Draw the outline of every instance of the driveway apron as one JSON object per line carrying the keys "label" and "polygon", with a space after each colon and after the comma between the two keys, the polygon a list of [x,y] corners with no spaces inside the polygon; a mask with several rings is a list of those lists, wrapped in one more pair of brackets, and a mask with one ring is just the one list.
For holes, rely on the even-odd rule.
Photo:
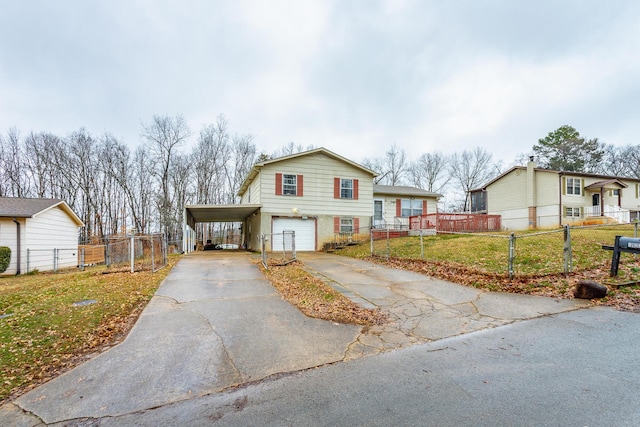
{"label": "driveway apron", "polygon": [[305,252],[297,255],[308,271],[365,307],[377,307],[390,316],[387,324],[370,328],[358,338],[358,343],[350,347],[349,357],[353,358],[386,350],[403,347],[420,342],[427,342],[523,320],[587,307],[591,305],[589,301],[560,299],[516,294],[489,292],[436,279],[422,274],[391,268],[370,262],[331,254]]}
{"label": "driveway apron", "polygon": [[[21,409],[23,417],[49,424],[77,419],[116,416],[159,406],[223,390],[236,385],[259,380],[275,374],[301,370],[343,360],[348,350],[360,334],[360,327],[307,318],[277,294],[247,253],[239,252],[214,251],[189,254],[182,259],[164,281],[128,336],[123,342],[59,377],[27,393],[0,411],[0,421]],[[23,419],[23,425],[33,425]]]}

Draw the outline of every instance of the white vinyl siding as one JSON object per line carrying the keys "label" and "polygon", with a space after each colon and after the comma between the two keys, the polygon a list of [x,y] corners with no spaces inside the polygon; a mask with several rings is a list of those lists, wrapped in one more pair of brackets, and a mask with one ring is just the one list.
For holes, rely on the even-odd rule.
{"label": "white vinyl siding", "polygon": [[[315,153],[308,155],[289,159],[284,161],[265,165],[260,171],[261,181],[260,198],[258,203],[262,204],[262,213],[284,214],[293,215],[294,207],[300,216],[328,215],[332,216],[345,215],[370,217],[373,203],[373,182],[372,175],[349,164],[320,153]],[[304,197],[295,198],[275,196],[275,173],[286,169],[287,174],[304,175]],[[334,199],[334,177],[346,177],[359,180],[359,197],[355,199]]]}
{"label": "white vinyl siding", "polygon": [[[33,251],[30,261],[29,270],[37,269],[44,271],[53,269],[53,249],[63,249],[58,254],[58,268],[77,267],[78,227],[65,212],[56,207],[42,212],[33,217],[27,219],[27,225],[24,229],[26,247]],[[26,268],[21,272],[27,273]]]}

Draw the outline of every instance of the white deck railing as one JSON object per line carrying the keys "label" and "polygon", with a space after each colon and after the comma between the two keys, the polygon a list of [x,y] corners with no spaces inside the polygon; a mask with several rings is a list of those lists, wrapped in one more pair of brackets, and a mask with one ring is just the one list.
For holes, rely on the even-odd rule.
{"label": "white deck railing", "polygon": [[[604,205],[604,216],[612,218],[621,223],[630,223],[630,211],[616,206],[608,205]],[[585,206],[584,211],[585,217],[592,217],[601,216],[601,206]]]}

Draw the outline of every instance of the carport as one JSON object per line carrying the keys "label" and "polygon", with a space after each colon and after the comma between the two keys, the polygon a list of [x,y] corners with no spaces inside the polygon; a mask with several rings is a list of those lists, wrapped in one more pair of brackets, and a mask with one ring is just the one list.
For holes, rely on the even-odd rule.
{"label": "carport", "polygon": [[[241,222],[245,224],[247,218],[255,213],[259,212],[261,205],[257,204],[235,204],[233,205],[189,205],[185,206],[184,215],[183,232],[183,250],[185,253],[192,252],[197,239],[196,232],[196,223],[209,222]],[[243,234],[245,233],[243,226]]]}

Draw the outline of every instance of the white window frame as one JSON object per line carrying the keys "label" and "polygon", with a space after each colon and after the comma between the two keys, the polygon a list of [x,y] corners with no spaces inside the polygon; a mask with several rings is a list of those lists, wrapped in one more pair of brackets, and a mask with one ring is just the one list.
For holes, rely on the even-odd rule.
{"label": "white window frame", "polygon": [[353,199],[354,190],[353,179],[340,178],[340,198],[343,199]]}
{"label": "white window frame", "polygon": [[568,218],[577,218],[581,217],[581,208],[579,207],[571,207],[565,206],[564,211],[564,216]]}
{"label": "white window frame", "polygon": [[423,206],[422,200],[414,199],[401,199],[401,217],[407,217],[419,215],[423,214],[422,210]]}
{"label": "white window frame", "polygon": [[581,196],[582,194],[582,179],[580,178],[575,178],[567,177],[566,182],[566,194],[569,195]]}
{"label": "white window frame", "polygon": [[353,218],[349,217],[341,217],[340,220],[340,233],[353,233]]}
{"label": "white window frame", "polygon": [[297,196],[297,175],[289,174],[282,174],[282,194],[286,196]]}

